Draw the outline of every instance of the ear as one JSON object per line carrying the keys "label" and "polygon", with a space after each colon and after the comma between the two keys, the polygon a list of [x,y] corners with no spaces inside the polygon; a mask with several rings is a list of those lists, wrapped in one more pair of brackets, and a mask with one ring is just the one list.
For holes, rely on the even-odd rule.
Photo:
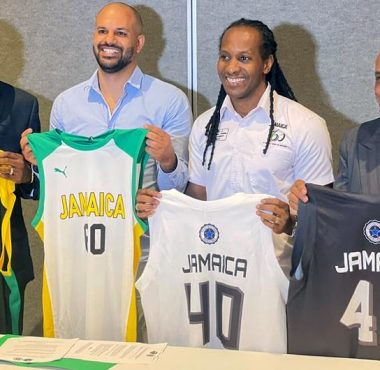
{"label": "ear", "polygon": [[273,55],[270,55],[264,62],[264,74],[266,75],[270,72],[274,62],[274,59]]}
{"label": "ear", "polygon": [[137,36],[137,41],[136,50],[137,54],[141,53],[142,50],[144,46],[145,42],[145,36],[142,34],[141,34]]}

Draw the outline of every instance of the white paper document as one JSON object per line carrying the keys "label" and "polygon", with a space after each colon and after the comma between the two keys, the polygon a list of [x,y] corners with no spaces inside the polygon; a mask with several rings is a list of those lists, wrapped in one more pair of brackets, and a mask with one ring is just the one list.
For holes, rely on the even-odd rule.
{"label": "white paper document", "polygon": [[163,352],[167,345],[166,343],[156,344],[150,344],[125,342],[98,341],[80,340],[72,347],[65,357],[68,358],[115,363],[128,363],[132,362],[135,363],[148,364],[154,362],[160,355]]}
{"label": "white paper document", "polygon": [[70,349],[79,339],[61,339],[51,338],[29,337],[16,337],[14,338],[10,338],[3,343],[0,347],[0,360],[15,362],[31,363],[38,362],[49,362],[63,358]]}

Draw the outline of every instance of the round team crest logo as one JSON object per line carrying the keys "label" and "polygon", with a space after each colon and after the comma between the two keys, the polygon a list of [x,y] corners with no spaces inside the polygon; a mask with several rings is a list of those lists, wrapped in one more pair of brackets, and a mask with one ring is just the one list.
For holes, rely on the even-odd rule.
{"label": "round team crest logo", "polygon": [[369,220],[365,225],[363,229],[363,232],[365,236],[368,241],[374,244],[380,244],[380,222],[376,220]]}
{"label": "round team crest logo", "polygon": [[199,236],[203,243],[208,244],[213,244],[217,242],[219,238],[219,231],[216,226],[215,226],[211,224],[206,224],[201,227],[201,228],[199,232]]}

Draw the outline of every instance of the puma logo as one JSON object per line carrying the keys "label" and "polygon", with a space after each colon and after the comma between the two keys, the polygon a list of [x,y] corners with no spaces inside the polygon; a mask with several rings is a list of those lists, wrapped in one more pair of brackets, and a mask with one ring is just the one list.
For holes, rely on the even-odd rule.
{"label": "puma logo", "polygon": [[65,172],[67,168],[67,166],[64,166],[66,167],[62,170],[58,168],[54,168],[54,172],[63,174],[67,179],[67,177],[66,172]]}

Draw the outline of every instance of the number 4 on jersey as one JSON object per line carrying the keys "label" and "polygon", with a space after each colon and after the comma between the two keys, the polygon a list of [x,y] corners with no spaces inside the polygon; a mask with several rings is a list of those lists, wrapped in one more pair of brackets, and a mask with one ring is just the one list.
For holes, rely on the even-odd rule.
{"label": "number 4 on jersey", "polygon": [[369,282],[364,280],[360,280],[340,321],[343,324],[349,328],[354,328],[358,327],[358,339],[360,344],[369,346],[372,345],[377,345],[377,337],[376,326],[377,322],[376,318],[373,314],[373,285]]}

